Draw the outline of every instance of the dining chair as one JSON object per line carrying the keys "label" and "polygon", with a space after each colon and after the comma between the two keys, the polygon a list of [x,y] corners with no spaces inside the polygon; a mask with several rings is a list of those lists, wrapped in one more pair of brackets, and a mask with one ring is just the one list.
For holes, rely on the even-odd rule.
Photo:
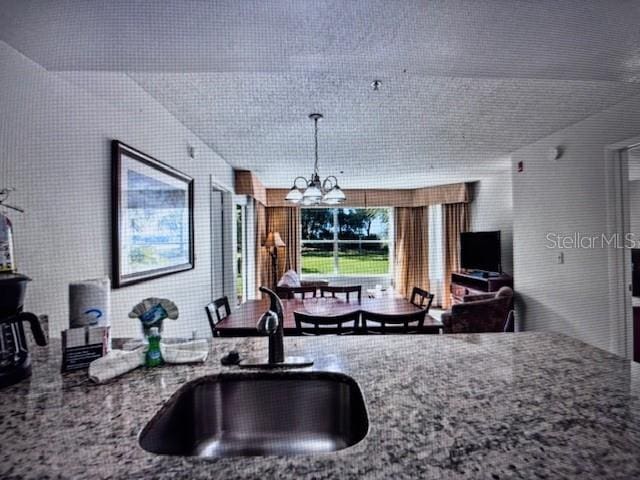
{"label": "dining chair", "polygon": [[421,308],[424,308],[427,314],[432,304],[434,298],[434,294],[422,289],[418,287],[414,287],[412,291],[410,302],[415,305]]}
{"label": "dining chair", "polygon": [[216,325],[222,320],[231,314],[230,306],[227,298],[228,297],[224,296],[211,302],[205,307],[205,311],[206,311],[213,336],[218,336],[216,330]]}
{"label": "dining chair", "polygon": [[309,298],[315,298],[317,294],[317,286],[302,286],[300,287],[277,287],[276,293],[280,298],[287,299],[294,299],[298,294],[302,299]]}
{"label": "dining chair", "polygon": [[332,298],[337,298],[335,294],[345,294],[347,303],[350,299],[350,294],[354,293],[357,294],[357,299],[360,304],[362,297],[362,286],[321,286],[320,289],[320,296],[324,298],[325,297],[325,293],[329,294],[330,292]]}
{"label": "dining chair", "polygon": [[294,312],[294,318],[298,335],[322,335],[335,334],[340,335],[356,333],[359,329],[359,324],[360,312],[356,311],[347,314],[335,316],[322,316],[310,315],[298,312]]}
{"label": "dining chair", "polygon": [[422,309],[415,312],[406,314],[384,314],[362,311],[362,322],[364,333],[380,333],[384,334],[393,333],[420,333],[423,327],[426,314],[426,309]]}

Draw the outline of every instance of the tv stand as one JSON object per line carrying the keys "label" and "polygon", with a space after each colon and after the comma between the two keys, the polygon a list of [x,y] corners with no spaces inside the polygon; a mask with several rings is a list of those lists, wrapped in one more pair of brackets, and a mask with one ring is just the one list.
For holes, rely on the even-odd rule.
{"label": "tv stand", "polygon": [[478,278],[492,278],[501,277],[503,274],[495,272],[492,272],[480,270],[473,270],[469,271],[464,271],[459,273],[464,274],[472,276]]}
{"label": "tv stand", "polygon": [[462,303],[465,295],[473,295],[489,293],[498,291],[501,287],[506,286],[513,288],[513,277],[506,274],[490,274],[486,277],[476,272],[471,273],[463,272],[455,272],[451,274],[451,295],[453,304]]}

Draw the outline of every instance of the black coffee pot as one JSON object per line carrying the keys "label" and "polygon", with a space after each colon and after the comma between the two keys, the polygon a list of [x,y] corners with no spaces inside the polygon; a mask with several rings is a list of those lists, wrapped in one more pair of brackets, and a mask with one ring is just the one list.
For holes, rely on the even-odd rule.
{"label": "black coffee pot", "polygon": [[20,274],[9,273],[0,275],[0,387],[11,385],[31,376],[31,358],[29,353],[23,325],[25,321],[29,322],[35,340],[38,345],[43,346],[48,344],[37,316],[32,313],[22,311],[26,287],[30,278]]}

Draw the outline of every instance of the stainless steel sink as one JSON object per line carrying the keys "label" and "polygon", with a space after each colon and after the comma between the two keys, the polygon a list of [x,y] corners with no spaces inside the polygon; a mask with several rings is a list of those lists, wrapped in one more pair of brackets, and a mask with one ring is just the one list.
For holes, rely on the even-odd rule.
{"label": "stainless steel sink", "polygon": [[291,455],[337,451],[356,444],[366,436],[369,428],[368,417],[363,396],[356,382],[346,375],[328,372],[231,373],[201,378],[188,383],[178,390],[142,430],[139,439],[140,445],[147,451],[159,454],[216,458],[238,456]]}

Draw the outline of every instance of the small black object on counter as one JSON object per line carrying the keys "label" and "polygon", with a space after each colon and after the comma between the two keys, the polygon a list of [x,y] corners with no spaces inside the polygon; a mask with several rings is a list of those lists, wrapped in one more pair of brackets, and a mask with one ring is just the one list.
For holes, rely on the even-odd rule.
{"label": "small black object on counter", "polygon": [[237,365],[240,361],[240,356],[238,352],[234,350],[232,350],[226,355],[221,358],[221,364],[225,366]]}

